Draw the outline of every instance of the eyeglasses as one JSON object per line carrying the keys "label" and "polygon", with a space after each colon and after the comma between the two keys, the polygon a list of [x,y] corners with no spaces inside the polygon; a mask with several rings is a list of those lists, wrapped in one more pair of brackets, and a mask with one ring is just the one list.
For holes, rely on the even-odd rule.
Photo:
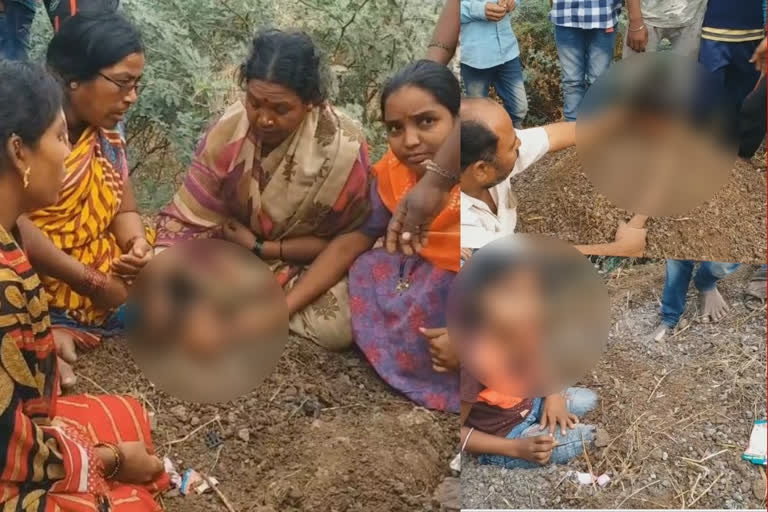
{"label": "eyeglasses", "polygon": [[129,81],[119,81],[112,78],[102,73],[98,73],[101,77],[110,82],[118,87],[121,93],[127,94],[134,90],[139,94],[142,85],[140,82],[142,77]]}

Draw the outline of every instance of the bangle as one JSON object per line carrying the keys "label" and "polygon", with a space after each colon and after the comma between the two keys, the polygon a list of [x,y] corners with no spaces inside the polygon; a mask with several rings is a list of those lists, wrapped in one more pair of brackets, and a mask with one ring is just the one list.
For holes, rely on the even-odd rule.
{"label": "bangle", "polygon": [[279,258],[282,262],[283,258],[283,239],[279,240]]}
{"label": "bangle", "polygon": [[634,29],[630,27],[628,27],[629,32],[637,32],[641,31],[646,28],[646,25],[644,23],[639,27]]}
{"label": "bangle", "polygon": [[85,283],[85,291],[84,295],[89,296],[94,294],[104,289],[106,286],[108,278],[106,274],[95,269],[87,265],[83,264],[84,270],[84,275],[83,279]]}
{"label": "bangle", "polygon": [[432,160],[427,160],[424,164],[426,171],[434,173],[450,182],[453,186],[459,182],[459,177],[453,175]]}
{"label": "bangle", "polygon": [[444,43],[434,40],[433,39],[428,46],[428,48],[439,48],[444,50],[449,53],[454,51],[455,47],[450,46]]}
{"label": "bangle", "polygon": [[258,238],[256,238],[253,247],[251,248],[251,252],[253,252],[256,256],[260,258],[262,257],[263,249],[263,242]]}
{"label": "bangle", "polygon": [[115,445],[110,443],[100,443],[94,446],[97,448],[102,447],[107,448],[112,451],[115,458],[115,464],[112,470],[109,474],[105,474],[104,477],[107,480],[112,480],[118,474],[123,462],[123,455],[119,448]]}

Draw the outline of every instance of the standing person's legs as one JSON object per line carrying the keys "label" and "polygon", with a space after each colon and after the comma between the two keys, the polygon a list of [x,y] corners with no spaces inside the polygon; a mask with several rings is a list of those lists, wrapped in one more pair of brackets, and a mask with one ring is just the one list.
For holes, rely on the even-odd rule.
{"label": "standing person's legs", "polygon": [[564,27],[555,25],[555,39],[561,71],[561,81],[564,99],[564,116],[567,121],[575,121],[577,116],[579,106],[586,91],[585,77],[586,73],[586,39],[585,30],[569,27]]}
{"label": "standing person's legs", "polygon": [[461,77],[468,97],[487,97],[489,93],[489,88],[495,74],[496,67],[492,68],[484,69],[475,68],[462,63],[461,66]]}
{"label": "standing person's legs", "polygon": [[762,77],[756,89],[750,93],[742,104],[741,113],[739,121],[739,156],[743,158],[752,158],[761,145],[763,140],[766,136],[767,122],[766,112],[768,109],[767,100],[766,77]]}
{"label": "standing person's legs", "polygon": [[749,61],[760,42],[758,41],[749,41],[751,42],[729,43],[730,55],[730,65],[726,77],[726,87],[733,96],[734,100],[740,109],[747,96],[755,89],[760,77],[760,72],[755,69],[754,64]]}
{"label": "standing person's legs", "polygon": [[615,26],[610,32],[604,29],[592,29],[587,31],[586,60],[586,81],[587,87],[591,86],[601,75],[607,71],[613,61],[616,36]]}
{"label": "standing person's legs", "polygon": [[[660,328],[670,329],[675,327],[678,323],[685,309],[686,297],[694,266],[694,262],[690,260],[676,260],[668,259],[666,262],[666,273],[664,287],[662,294],[662,303],[661,308],[662,324]],[[665,333],[658,333],[658,330],[655,337],[659,342]]]}
{"label": "standing person's legs", "polygon": [[700,291],[702,319],[709,320],[716,322],[722,320],[729,309],[727,304],[717,288],[717,282],[721,279],[732,273],[739,267],[739,263],[702,262],[694,278],[694,285]]}
{"label": "standing person's legs", "polygon": [[671,51],[676,54],[685,57],[697,58],[699,54],[701,41],[701,33],[707,2],[701,2],[700,9],[687,25],[674,29],[674,33],[671,33],[667,36],[672,46]]}
{"label": "standing person's legs", "polygon": [[528,102],[525,89],[523,72],[520,59],[519,57],[503,64],[497,68],[493,82],[497,92],[504,104],[505,108],[512,119],[516,128],[521,128],[528,111]]}
{"label": "standing person's legs", "polygon": [[0,46],[0,56],[10,60],[26,60],[29,47],[29,40],[31,28],[35,13],[35,11],[22,4],[12,1],[6,0],[4,17],[5,19],[5,28],[3,32],[0,36],[2,43]]}
{"label": "standing person's legs", "polygon": [[701,39],[699,51],[699,63],[708,71],[713,75],[717,82],[724,86],[726,83],[726,69],[729,64],[729,55],[727,49],[727,43],[705,39]]}

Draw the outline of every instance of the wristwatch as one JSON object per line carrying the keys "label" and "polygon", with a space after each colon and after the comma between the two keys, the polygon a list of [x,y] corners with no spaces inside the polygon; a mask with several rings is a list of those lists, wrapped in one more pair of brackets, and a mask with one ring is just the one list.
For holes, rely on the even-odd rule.
{"label": "wristwatch", "polygon": [[260,258],[262,257],[263,247],[263,241],[257,237],[254,242],[254,244],[251,250],[256,256]]}

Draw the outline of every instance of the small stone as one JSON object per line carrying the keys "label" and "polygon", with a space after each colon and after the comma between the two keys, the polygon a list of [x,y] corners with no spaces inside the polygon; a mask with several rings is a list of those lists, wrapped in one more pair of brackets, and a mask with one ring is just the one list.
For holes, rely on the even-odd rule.
{"label": "small stone", "polygon": [[177,405],[170,409],[171,414],[179,420],[179,421],[186,422],[188,417],[187,408],[182,405]]}
{"label": "small stone", "polygon": [[196,416],[193,416],[190,422],[191,426],[198,426],[200,423],[200,418]]}
{"label": "small stone", "polygon": [[238,430],[237,434],[238,438],[247,443],[249,442],[250,437],[250,433],[248,428],[243,428],[239,430]]}
{"label": "small stone", "polygon": [[658,460],[663,460],[663,453],[664,453],[661,448],[657,447],[653,449],[650,456]]}
{"label": "small stone", "polygon": [[606,430],[598,428],[595,435],[594,442],[595,447],[601,448],[607,446],[610,442],[610,436]]}
{"label": "small stone", "polygon": [[758,500],[762,501],[766,499],[766,481],[761,477],[760,477],[753,480],[752,486],[752,490],[753,494]]}
{"label": "small stone", "polygon": [[296,487],[292,487],[289,492],[288,495],[290,499],[295,500],[301,500],[303,497],[303,493],[300,489]]}
{"label": "small stone", "polygon": [[663,452],[662,455],[662,459],[663,461],[667,461],[669,456],[667,452]]}

